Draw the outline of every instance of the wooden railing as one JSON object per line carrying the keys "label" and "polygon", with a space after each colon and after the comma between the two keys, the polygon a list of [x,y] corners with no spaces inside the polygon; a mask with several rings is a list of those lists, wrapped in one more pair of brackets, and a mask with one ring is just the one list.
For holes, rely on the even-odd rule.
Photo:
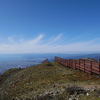
{"label": "wooden railing", "polygon": [[100,77],[100,58],[99,61],[94,61],[83,59],[76,60],[70,59],[68,60],[63,58],[57,57],[53,58],[55,59],[55,61],[61,64],[66,67],[70,67],[71,68],[80,70],[90,74],[94,73],[99,75]]}
{"label": "wooden railing", "polygon": [[48,58],[42,62],[43,63],[48,63]]}

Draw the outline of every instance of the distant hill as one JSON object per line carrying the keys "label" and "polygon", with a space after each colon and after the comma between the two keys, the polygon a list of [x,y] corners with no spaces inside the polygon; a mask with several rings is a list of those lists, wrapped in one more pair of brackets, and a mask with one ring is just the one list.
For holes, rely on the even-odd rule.
{"label": "distant hill", "polygon": [[[85,57],[86,58],[81,58],[81,59],[93,61],[99,61],[93,58],[89,58]],[[78,60],[80,59],[76,59],[74,60]]]}
{"label": "distant hill", "polygon": [[87,58],[85,57],[90,58],[92,58],[96,60],[99,60],[100,58],[100,53],[96,53],[92,54],[88,54],[82,55],[76,56],[78,55],[74,56],[66,57],[66,59],[70,59],[68,58],[72,59],[76,59]]}
{"label": "distant hill", "polygon": [[75,57],[84,55],[86,54],[72,54],[58,53],[50,53],[36,54],[32,54],[28,53],[30,54],[25,54],[21,57],[24,58],[28,59],[32,59],[36,58],[34,59],[41,58],[48,58],[52,59],[56,56],[63,57],[64,58]]}
{"label": "distant hill", "polygon": [[67,59],[80,59],[88,57],[86,58],[92,58],[96,60],[99,60],[100,56],[100,53],[86,54],[87,53],[81,54],[83,53],[77,54],[71,54],[57,53],[52,53],[38,54],[28,53],[26,54],[0,54],[0,74],[7,70],[8,69],[12,68],[16,68],[17,67],[18,69],[18,65],[23,66],[21,67],[26,67],[30,65],[34,65],[40,63],[45,59],[48,58],[49,62],[50,62],[54,61],[54,57],[56,56]]}
{"label": "distant hill", "polygon": [[100,56],[100,53],[93,53],[91,54],[87,53],[89,54],[85,53],[73,54],[57,53],[47,53],[39,54],[31,53],[28,53],[24,54],[0,54],[0,58],[1,62],[3,60],[12,60],[16,59],[14,60],[19,59],[17,60],[22,59],[40,59],[40,58],[44,59],[48,58],[52,61],[51,59],[54,59],[55,56],[62,57],[62,58],[71,59],[69,58],[74,59],[83,58],[88,57],[89,58],[93,58],[97,60],[99,60]]}

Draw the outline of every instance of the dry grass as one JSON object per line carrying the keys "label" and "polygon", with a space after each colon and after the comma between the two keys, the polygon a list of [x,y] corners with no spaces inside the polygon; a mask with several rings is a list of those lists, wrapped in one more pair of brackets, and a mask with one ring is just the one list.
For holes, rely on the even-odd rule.
{"label": "dry grass", "polygon": [[[69,68],[65,68],[65,67],[61,65],[56,62],[51,62],[51,63],[35,65],[36,66],[32,66],[27,69],[20,70],[16,69],[9,70],[4,73],[1,79],[5,78],[4,79],[4,80],[0,82],[2,88],[0,90],[0,98],[4,99],[9,98],[9,100],[13,100],[12,99],[16,100],[16,97],[20,99],[23,98],[30,98],[34,99],[38,94],[44,94],[46,90],[54,89],[57,90],[58,88],[61,89],[65,87],[68,87],[68,83],[71,86],[78,85],[76,86],[95,85],[99,85],[100,83],[98,77],[97,79],[97,75],[92,75],[86,74],[83,72],[76,70],[71,69]],[[63,96],[60,94],[58,94],[59,98]],[[55,84],[55,87],[52,87],[53,84]],[[63,98],[62,100],[64,100]]]}

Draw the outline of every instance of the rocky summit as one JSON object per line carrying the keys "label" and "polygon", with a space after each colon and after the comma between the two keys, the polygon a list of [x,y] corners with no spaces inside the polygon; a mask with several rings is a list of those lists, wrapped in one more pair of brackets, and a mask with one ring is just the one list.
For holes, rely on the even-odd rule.
{"label": "rocky summit", "polygon": [[0,75],[0,100],[100,100],[100,78],[96,75],[90,75],[78,70],[70,69],[72,68],[67,68],[63,66],[56,62],[50,62],[48,63],[44,63],[28,67],[23,69],[19,68],[10,69],[6,71]]}

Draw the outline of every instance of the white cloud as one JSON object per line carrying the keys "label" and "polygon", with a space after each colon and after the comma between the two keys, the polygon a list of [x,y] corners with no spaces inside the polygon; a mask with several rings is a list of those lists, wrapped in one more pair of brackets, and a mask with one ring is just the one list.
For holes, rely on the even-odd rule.
{"label": "white cloud", "polygon": [[37,38],[27,42],[27,44],[32,44],[33,45],[39,42],[41,38],[43,38],[45,36],[40,34]]}
{"label": "white cloud", "polygon": [[79,36],[77,37],[76,37],[70,40],[71,41],[78,39],[83,36]]}
{"label": "white cloud", "polygon": [[[1,55],[3,53],[26,53],[26,51],[30,53],[36,51],[37,47],[38,49],[37,43],[42,39],[44,35],[41,35],[41,33],[38,37],[32,40],[19,43],[13,44],[1,44],[0,47],[0,51]],[[12,38],[13,37],[10,37],[7,39],[11,42],[15,43]],[[35,49],[35,47],[36,47],[36,48]]]}
{"label": "white cloud", "polygon": [[22,43],[24,40],[22,37],[19,41]]}
{"label": "white cloud", "polygon": [[8,40],[13,43],[15,43],[15,40],[14,42],[13,37],[8,37]]}
{"label": "white cloud", "polygon": [[[54,44],[56,45],[50,45],[50,42],[45,45],[45,44],[42,45],[38,44],[42,41],[40,40],[45,36],[40,34],[38,37],[29,41],[25,41],[25,39],[23,43],[23,41],[19,43],[17,43],[15,44],[14,41],[11,41],[14,39],[10,38],[9,37],[9,41],[14,43],[14,44],[1,44],[0,47],[0,54],[11,53],[27,53],[25,52],[30,53],[68,53],[75,52],[73,53],[78,52],[89,52],[96,51],[100,51],[100,43],[97,44],[96,41],[100,40],[100,38],[97,38],[92,40],[81,42],[72,43],[68,44],[67,43],[63,45],[59,45],[60,40],[59,42],[59,40],[62,35],[63,34],[58,35],[52,42]],[[59,43],[57,44],[54,43]],[[47,42],[46,40],[45,42]]]}
{"label": "white cloud", "polygon": [[58,41],[62,35],[63,34],[59,34],[54,40],[53,42]]}
{"label": "white cloud", "polygon": [[48,45],[53,43],[57,41],[61,38],[62,34],[60,34],[52,40],[50,40],[52,41],[44,45]]}

